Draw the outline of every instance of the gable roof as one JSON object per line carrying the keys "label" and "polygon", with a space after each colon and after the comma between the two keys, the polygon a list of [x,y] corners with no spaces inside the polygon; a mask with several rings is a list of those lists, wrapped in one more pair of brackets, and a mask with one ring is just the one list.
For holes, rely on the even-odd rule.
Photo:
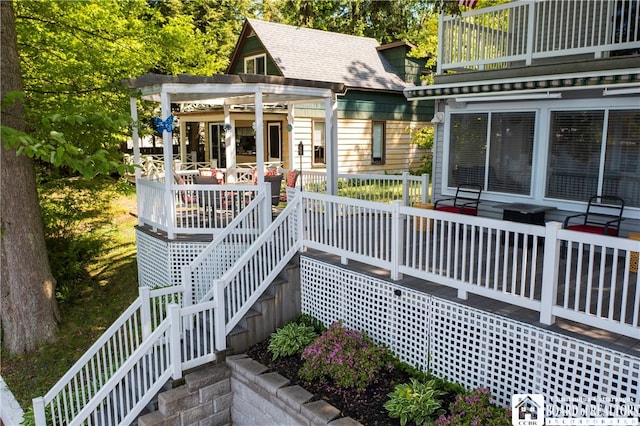
{"label": "gable roof", "polygon": [[244,39],[254,32],[283,77],[287,78],[344,84],[348,88],[381,91],[400,91],[413,85],[404,82],[382,54],[377,49],[381,46],[375,39],[287,25],[251,19],[247,19],[239,41],[236,47],[227,73],[231,72],[236,62],[243,59],[238,57]]}

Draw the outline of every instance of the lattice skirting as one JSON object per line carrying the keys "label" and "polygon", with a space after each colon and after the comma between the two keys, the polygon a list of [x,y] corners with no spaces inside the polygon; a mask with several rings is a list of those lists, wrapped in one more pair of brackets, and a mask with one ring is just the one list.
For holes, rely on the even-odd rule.
{"label": "lattice skirting", "polygon": [[385,344],[404,361],[421,369],[460,383],[467,388],[488,387],[496,397],[498,402],[506,406],[511,404],[511,395],[521,393],[542,393],[548,401],[570,398],[636,398],[640,393],[640,358],[596,345],[430,295],[307,257],[302,256],[300,264],[302,297],[302,311],[312,315],[327,325],[339,319],[350,328],[364,331],[377,342]]}
{"label": "lattice skirting", "polygon": [[202,251],[208,244],[208,242],[197,242],[191,241],[187,242],[173,241],[168,241],[156,236],[151,235],[137,228],[136,233],[139,286],[148,286],[154,288],[181,284],[183,267],[190,264]]}

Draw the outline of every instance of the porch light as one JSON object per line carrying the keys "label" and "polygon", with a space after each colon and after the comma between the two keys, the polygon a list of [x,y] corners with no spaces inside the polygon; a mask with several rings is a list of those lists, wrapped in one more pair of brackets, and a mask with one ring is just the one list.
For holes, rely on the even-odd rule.
{"label": "porch light", "polygon": [[431,120],[431,123],[438,124],[444,123],[444,113],[442,112],[436,112]]}
{"label": "porch light", "polygon": [[232,130],[232,127],[230,123],[225,123],[223,127],[224,131],[228,133],[229,132]]}

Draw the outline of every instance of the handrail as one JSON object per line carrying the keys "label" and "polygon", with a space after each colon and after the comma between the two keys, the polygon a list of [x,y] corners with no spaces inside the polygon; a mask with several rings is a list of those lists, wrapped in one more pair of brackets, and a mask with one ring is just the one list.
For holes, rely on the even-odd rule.
{"label": "handrail", "polygon": [[178,301],[182,298],[174,299],[184,289],[180,286],[153,290],[143,287],[139,289],[140,295],[98,339],[55,385],[42,397],[34,399],[34,410],[37,424],[45,424],[45,407],[49,405],[49,413],[54,425],[68,423],[80,412],[83,403],[92,398],[104,385],[110,374],[114,373],[142,343],[163,318],[161,313],[151,314],[158,303],[165,304],[168,296],[174,301]]}
{"label": "handrail", "polygon": [[224,350],[226,337],[288,263],[301,247],[300,229],[302,206],[302,194],[298,191],[295,197],[288,202],[287,206],[269,226],[238,260],[236,264],[222,275],[219,279],[214,280],[211,290],[206,294],[203,300],[213,299],[217,304],[216,317],[216,341],[218,350]]}
{"label": "handrail", "polygon": [[[355,199],[386,203],[400,200],[405,205],[413,205],[417,203],[428,203],[430,198],[429,189],[429,175],[414,176],[405,172],[399,175],[371,174],[338,174],[338,195]],[[305,171],[302,175],[302,180],[306,191],[321,193],[326,193],[327,183],[327,173],[322,171]]]}
{"label": "handrail", "polygon": [[640,38],[639,29],[630,23],[637,22],[639,15],[631,0],[618,0],[587,2],[576,0],[553,1],[547,0],[514,2],[465,12],[458,16],[440,16],[437,75],[441,74],[447,70],[464,68],[480,70],[509,68],[514,62],[529,66],[534,60],[561,56],[582,55],[593,58],[601,58],[616,50],[635,49]]}
{"label": "handrail", "polygon": [[243,248],[249,247],[258,237],[261,233],[265,200],[268,201],[268,213],[271,214],[270,200],[266,200],[266,191],[262,191],[229,224],[221,233],[217,235],[193,261],[182,269],[182,282],[191,303],[206,301],[204,297],[208,292],[213,280],[225,273],[237,260],[243,254]]}

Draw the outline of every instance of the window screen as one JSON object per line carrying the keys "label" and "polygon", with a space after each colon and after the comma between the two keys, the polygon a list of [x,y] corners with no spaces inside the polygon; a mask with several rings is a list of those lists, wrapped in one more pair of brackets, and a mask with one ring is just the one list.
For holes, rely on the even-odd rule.
{"label": "window screen", "polygon": [[602,189],[602,194],[619,196],[623,198],[626,206],[640,207],[640,110],[611,110],[608,119],[606,148]]}
{"label": "window screen", "polygon": [[491,128],[489,148],[489,160],[487,190],[515,194],[529,194],[531,189],[532,160],[535,123],[535,112],[527,112],[523,113],[491,113]]}
{"label": "window screen", "polygon": [[547,180],[546,197],[583,201],[587,201],[593,195],[598,194],[598,185],[599,169],[602,147],[602,138],[604,115],[604,111],[557,111],[551,113],[551,122],[549,144],[549,158],[547,172]]}
{"label": "window screen", "polygon": [[452,115],[451,125],[449,167],[448,182],[448,187],[455,187],[461,184],[472,184],[484,186],[484,177],[487,137],[488,113],[478,113],[476,114],[458,114]]}
{"label": "window screen", "polygon": [[479,185],[485,190],[513,194],[529,194],[531,190],[532,162],[536,112],[509,112],[507,113],[490,113],[456,114],[451,116],[451,129],[448,186],[453,187],[463,184]]}

